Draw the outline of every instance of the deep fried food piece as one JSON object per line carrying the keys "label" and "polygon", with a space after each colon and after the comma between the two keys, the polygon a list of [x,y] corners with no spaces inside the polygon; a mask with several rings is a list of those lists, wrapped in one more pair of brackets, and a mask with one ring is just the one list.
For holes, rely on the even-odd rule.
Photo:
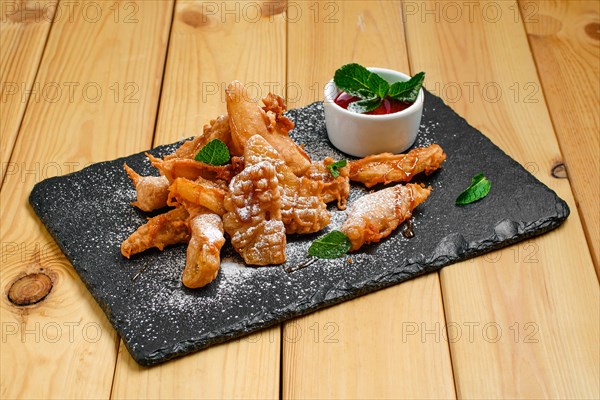
{"label": "deep fried food piece", "polygon": [[288,234],[305,234],[317,232],[321,230],[330,223],[330,216],[325,203],[320,196],[322,189],[322,185],[318,183],[305,178],[298,178],[290,172],[290,174],[296,178],[283,185],[282,208],[281,212],[283,221]]}
{"label": "deep fried food piece", "polygon": [[412,216],[412,210],[421,203],[426,200],[432,188],[424,188],[417,184],[408,184],[405,186],[399,185],[381,190],[361,197],[350,206],[349,215],[340,230],[350,239],[352,246],[350,251],[356,251],[365,243],[377,242],[387,236],[403,222]]}
{"label": "deep fried food piece", "polygon": [[285,228],[281,218],[281,197],[277,172],[274,166],[266,160],[256,164],[248,166],[231,180],[224,204],[228,212],[223,217],[224,228],[231,238],[232,245],[243,258],[246,264],[253,265],[259,265],[280,264],[285,262],[285,247],[286,243]]}
{"label": "deep fried food piece", "polygon": [[217,276],[220,265],[220,251],[225,242],[223,224],[219,216],[205,209],[198,209],[194,210],[190,209],[191,217],[189,221],[191,233],[191,238],[187,248],[186,257],[186,264],[182,276],[182,283],[189,288],[198,288],[206,285],[214,280]]}
{"label": "deep fried food piece", "polygon": [[[270,103],[266,107],[270,115],[253,101],[241,82],[235,81],[228,85],[226,92],[227,107],[232,139],[230,152],[235,155],[242,155],[247,141],[252,136],[256,134],[261,136],[274,147],[294,174],[301,176],[310,166],[310,158],[307,153],[290,138],[287,133],[290,128],[291,121],[280,115],[283,100],[279,101],[274,95],[266,97]],[[270,110],[273,109],[277,110],[277,114]]]}
{"label": "deep fried food piece", "polygon": [[275,127],[276,132],[287,134],[294,128],[294,123],[283,114],[287,108],[284,99],[281,97],[272,93],[268,93],[266,97],[262,99],[264,105],[262,108],[269,118],[271,125]]}
{"label": "deep fried food piece", "polygon": [[183,158],[174,158],[162,160],[147,153],[147,156],[152,164],[172,183],[177,177],[183,177],[192,180],[194,180],[200,177],[210,180],[222,179],[228,181],[243,169],[244,164],[243,159],[234,156],[229,164],[222,166],[215,166],[191,159]]}
{"label": "deep fried food piece", "polygon": [[126,164],[124,164],[124,168],[132,181],[136,189],[137,198],[136,201],[130,204],[137,207],[141,210],[148,212],[164,207],[167,205],[169,182],[164,176],[141,176]]}
{"label": "deep fried food piece", "polygon": [[412,179],[414,175],[424,172],[428,175],[439,168],[442,162],[446,159],[446,155],[440,146],[435,143],[425,148],[416,148],[405,154],[394,155],[389,153],[384,153],[376,155],[368,156],[362,159],[350,162],[350,171],[349,176],[350,180],[364,183],[366,187],[371,187],[379,183],[387,184],[393,182],[408,182]]}
{"label": "deep fried food piece", "polygon": [[335,162],[332,158],[328,157],[321,161],[312,163],[310,168],[306,172],[304,177],[317,182],[321,183],[321,190],[320,192],[323,202],[328,203],[333,201],[337,201],[337,205],[340,210],[345,210],[347,203],[347,199],[350,191],[349,174],[350,169],[349,166],[343,167],[338,170],[340,174],[337,178],[333,176],[327,167],[328,166]]}
{"label": "deep fried food piece", "polygon": [[165,160],[169,160],[175,158],[180,158],[193,159],[198,152],[203,147],[209,142],[215,139],[218,139],[225,143],[228,147],[231,146],[231,133],[229,123],[229,119],[227,115],[222,115],[211,121],[209,125],[205,125],[203,129],[203,134],[197,136],[190,140],[185,142],[173,153],[164,157]]}
{"label": "deep fried food piece", "polygon": [[[245,145],[244,159],[246,167],[254,165],[266,161],[272,164],[277,168],[278,167],[278,173],[282,174],[284,171],[288,174],[292,171],[291,170],[280,168],[286,164],[279,152],[265,139],[259,135],[254,135],[249,138]],[[284,175],[282,179],[286,178]]]}
{"label": "deep fried food piece", "polygon": [[222,216],[226,211],[223,205],[225,194],[227,190],[226,186],[201,178],[196,179],[196,181],[192,181],[186,178],[180,178],[175,179],[168,189],[168,200],[167,204],[173,206],[179,204],[184,204],[189,209],[189,205],[201,206],[206,208],[212,212]]}
{"label": "deep fried food piece", "polygon": [[326,205],[322,200],[320,195],[323,189],[323,183],[304,178],[298,178],[285,163],[277,151],[261,136],[255,135],[247,141],[244,157],[247,167],[262,162],[268,162],[275,167],[281,191],[282,204],[281,209],[282,220],[285,226],[287,234],[305,234],[319,231],[329,224],[330,218]]}
{"label": "deep fried food piece", "polygon": [[141,226],[124,241],[121,246],[121,251],[122,255],[128,258],[132,255],[142,252],[150,248],[155,247],[161,250],[168,245],[187,242],[190,237],[189,227],[186,221],[189,216],[187,210],[183,207],[177,207],[169,212],[150,218],[147,223]]}

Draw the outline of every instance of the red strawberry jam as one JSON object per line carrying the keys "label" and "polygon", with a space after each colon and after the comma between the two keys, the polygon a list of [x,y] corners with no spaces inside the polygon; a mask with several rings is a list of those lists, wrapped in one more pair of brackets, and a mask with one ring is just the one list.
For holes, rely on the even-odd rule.
{"label": "red strawberry jam", "polygon": [[[379,115],[390,114],[398,112],[404,110],[412,105],[414,103],[403,102],[387,97],[386,97],[379,106],[375,109],[364,114],[371,115]],[[348,109],[349,104],[362,99],[342,91],[338,94],[334,100],[335,103],[344,109]]]}

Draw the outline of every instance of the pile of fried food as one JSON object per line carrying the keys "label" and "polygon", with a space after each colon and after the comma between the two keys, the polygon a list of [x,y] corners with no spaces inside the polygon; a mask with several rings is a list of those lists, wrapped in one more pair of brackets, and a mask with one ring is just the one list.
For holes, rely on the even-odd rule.
{"label": "pile of fried food", "polygon": [[[127,258],[153,247],[162,250],[166,245],[188,242],[185,268],[182,275],[182,283],[189,288],[198,288],[206,285],[216,278],[220,265],[220,252],[227,233],[235,250],[241,255],[247,265],[271,265],[285,263],[286,234],[307,234],[320,231],[329,224],[331,218],[326,204],[336,201],[338,208],[345,209],[351,181],[360,182],[367,187],[395,182],[408,182],[419,172],[429,174],[439,168],[446,156],[440,146],[435,144],[399,155],[380,154],[349,162],[334,175],[328,167],[335,161],[331,158],[315,161],[287,135],[294,125],[284,114],[286,107],[282,97],[269,93],[263,100],[263,107],[252,100],[241,82],[233,81],[226,89],[227,115],[220,116],[204,127],[203,134],[183,143],[175,152],[161,159],[148,154],[149,161],[160,171],[160,176],[141,176],[125,164],[124,167],[136,188],[137,200],[131,204],[146,212],[169,206],[175,208],[149,219],[121,244],[121,253]],[[376,242],[387,236],[404,221],[411,217],[412,210],[429,196],[431,189],[416,184],[394,186],[363,196],[350,206],[347,220],[340,229],[351,240],[351,251],[356,251],[365,243]],[[194,160],[196,155],[208,142],[218,139],[227,145],[232,158],[227,165],[217,166]]]}

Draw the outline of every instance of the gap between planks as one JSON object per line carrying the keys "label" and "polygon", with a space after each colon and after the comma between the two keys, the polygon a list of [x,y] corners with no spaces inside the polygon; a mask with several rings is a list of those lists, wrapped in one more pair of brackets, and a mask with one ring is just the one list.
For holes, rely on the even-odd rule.
{"label": "gap between planks", "polygon": [[[598,52],[598,38],[593,38],[594,34],[589,28],[598,30],[600,4],[596,1],[561,2],[524,1],[520,0],[519,6],[531,53],[535,62],[538,78],[562,156],[560,161],[567,169],[567,176],[576,199],[577,211],[582,221],[586,238],[599,281],[600,279],[600,206],[597,201],[600,196],[600,162],[597,155],[600,150],[598,134],[600,125],[597,115],[600,82],[598,67],[600,56]],[[562,63],[548,62],[560,58]],[[534,18],[529,18],[532,10]],[[588,184],[595,181],[595,185]]]}
{"label": "gap between planks", "polygon": [[[169,31],[162,70],[162,74],[157,103],[156,112],[154,118],[154,126],[152,130],[152,134],[151,143],[154,143],[156,136],[160,108],[165,78],[171,40],[177,0],[174,0],[171,8],[171,17],[169,27]],[[119,350],[122,345],[122,338],[117,334],[117,339],[115,345],[115,354],[116,354],[112,380],[111,381],[111,386],[109,395],[109,399],[113,399],[113,393],[115,386],[120,351]]]}

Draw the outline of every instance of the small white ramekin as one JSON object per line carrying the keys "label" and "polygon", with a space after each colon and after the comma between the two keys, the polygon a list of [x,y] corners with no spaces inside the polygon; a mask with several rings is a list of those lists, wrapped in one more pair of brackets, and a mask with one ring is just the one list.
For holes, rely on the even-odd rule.
{"label": "small white ramekin", "polygon": [[[332,79],[326,86],[324,92],[324,105],[325,119],[328,137],[332,144],[341,151],[350,155],[358,157],[387,152],[392,153],[401,153],[410,147],[415,141],[421,121],[424,98],[423,88],[421,89],[414,104],[406,109],[396,113],[381,115],[368,115],[351,112],[333,102],[339,91]],[[378,74],[391,84],[396,82],[409,80],[410,76],[396,71],[382,68],[370,68],[368,70]]]}

